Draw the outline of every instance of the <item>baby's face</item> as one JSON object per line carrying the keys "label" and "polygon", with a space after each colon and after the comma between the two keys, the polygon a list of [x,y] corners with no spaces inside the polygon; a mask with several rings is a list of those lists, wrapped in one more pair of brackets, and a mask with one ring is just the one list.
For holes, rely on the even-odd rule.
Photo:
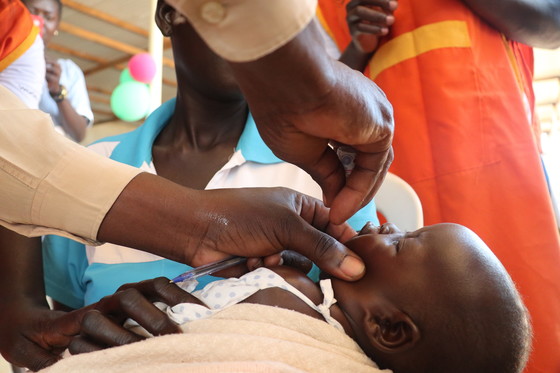
{"label": "baby's face", "polygon": [[367,223],[357,236],[346,242],[347,246],[361,256],[366,266],[366,274],[363,279],[355,283],[349,283],[350,286],[366,283],[368,287],[394,288],[400,284],[423,281],[424,276],[437,272],[442,262],[451,262],[461,266],[466,256],[470,255],[469,247],[477,246],[479,242],[472,242],[474,238],[479,239],[471,231],[462,226],[454,224],[440,224],[424,227],[413,232],[404,232],[392,224],[385,224],[380,227]]}
{"label": "baby's face", "polygon": [[436,309],[435,305],[461,295],[470,290],[468,284],[476,279],[481,257],[488,248],[473,232],[462,226],[454,224],[441,224],[425,227],[413,232],[403,232],[391,223],[378,227],[368,224],[361,230],[359,234],[347,242],[347,246],[363,258],[366,268],[366,275],[358,282],[347,282],[334,278],[332,280],[336,299],[358,334],[364,322],[373,317],[370,312],[380,305],[379,299],[392,304],[409,315],[414,315],[418,311],[425,313]]}

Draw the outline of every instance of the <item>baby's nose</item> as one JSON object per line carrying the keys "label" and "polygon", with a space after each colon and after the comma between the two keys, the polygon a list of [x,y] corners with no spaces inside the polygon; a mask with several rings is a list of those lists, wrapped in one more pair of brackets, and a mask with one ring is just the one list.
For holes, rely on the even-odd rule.
{"label": "baby's nose", "polygon": [[385,234],[400,233],[401,231],[395,224],[391,223],[383,223],[379,228],[378,233],[381,234]]}

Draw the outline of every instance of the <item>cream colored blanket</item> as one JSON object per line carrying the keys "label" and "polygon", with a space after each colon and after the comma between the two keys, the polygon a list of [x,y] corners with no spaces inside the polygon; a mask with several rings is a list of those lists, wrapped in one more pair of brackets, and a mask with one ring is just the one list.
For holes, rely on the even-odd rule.
{"label": "cream colored blanket", "polygon": [[184,334],[170,335],[148,339],[138,343],[91,353],[73,356],[62,360],[53,366],[42,371],[50,373],[74,372],[133,372],[137,373],[148,372],[259,372],[292,373],[310,372],[333,373],[349,372],[354,373],[390,373],[390,370],[381,370],[367,357],[353,340],[325,322],[296,312],[274,307],[250,304],[238,304],[222,311],[211,318],[190,322],[182,326]]}

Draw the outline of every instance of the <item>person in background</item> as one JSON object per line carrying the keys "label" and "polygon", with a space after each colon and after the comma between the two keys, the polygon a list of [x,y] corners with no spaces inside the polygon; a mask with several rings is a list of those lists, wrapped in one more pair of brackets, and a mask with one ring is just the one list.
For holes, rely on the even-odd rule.
{"label": "person in background", "polygon": [[[51,115],[57,131],[78,142],[84,139],[87,128],[93,124],[94,117],[91,108],[85,80],[83,73],[79,66],[69,59],[54,59],[45,53],[46,69],[46,81],[39,104],[39,109]],[[61,19],[63,6],[61,0],[22,0],[32,14],[43,19],[42,35],[46,49],[54,36],[58,35],[58,29]]]}
{"label": "person in background", "polygon": [[[538,125],[534,112],[534,97],[532,89],[532,46],[554,48],[560,46],[560,1],[398,0],[359,0],[345,1],[321,0],[320,5],[326,24],[341,48],[353,49],[362,62],[352,66],[363,72],[382,88],[395,108],[395,160],[390,171],[401,177],[415,189],[422,203],[425,223],[455,222],[473,229],[491,248],[509,272],[524,298],[533,322],[534,344],[526,373],[560,372],[560,358],[556,352],[560,349],[560,245],[558,232],[538,150]],[[371,28],[372,23],[388,22],[392,23],[384,35]],[[363,37],[368,34],[378,43],[371,49],[363,48]]]}

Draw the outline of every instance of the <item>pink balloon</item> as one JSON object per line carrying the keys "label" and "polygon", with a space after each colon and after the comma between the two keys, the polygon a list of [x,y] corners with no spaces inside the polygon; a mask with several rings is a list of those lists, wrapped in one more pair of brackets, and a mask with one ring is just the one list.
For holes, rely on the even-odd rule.
{"label": "pink balloon", "polygon": [[142,53],[134,55],[129,61],[128,64],[129,71],[131,76],[137,81],[144,83],[150,83],[153,79],[155,75],[156,71],[156,64],[152,56],[148,53]]}

